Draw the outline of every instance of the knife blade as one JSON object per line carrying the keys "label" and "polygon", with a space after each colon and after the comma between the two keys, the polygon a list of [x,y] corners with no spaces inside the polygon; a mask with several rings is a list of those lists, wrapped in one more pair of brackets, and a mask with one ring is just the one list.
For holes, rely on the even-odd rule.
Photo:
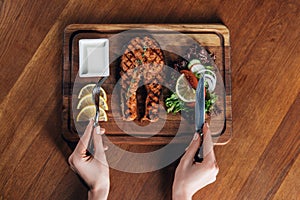
{"label": "knife blade", "polygon": [[199,149],[197,151],[194,157],[195,162],[202,162],[203,160],[203,131],[202,131],[205,120],[205,101],[204,76],[202,75],[203,76],[199,79],[196,91],[196,95],[195,112],[195,130],[199,135],[201,140]]}

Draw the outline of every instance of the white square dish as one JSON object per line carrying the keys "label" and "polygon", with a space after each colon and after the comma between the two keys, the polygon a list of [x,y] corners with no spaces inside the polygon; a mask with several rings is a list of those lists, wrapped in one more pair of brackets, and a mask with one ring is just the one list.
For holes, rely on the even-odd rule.
{"label": "white square dish", "polygon": [[79,42],[79,77],[96,77],[109,76],[109,41],[110,40],[102,38],[104,39],[80,39]]}

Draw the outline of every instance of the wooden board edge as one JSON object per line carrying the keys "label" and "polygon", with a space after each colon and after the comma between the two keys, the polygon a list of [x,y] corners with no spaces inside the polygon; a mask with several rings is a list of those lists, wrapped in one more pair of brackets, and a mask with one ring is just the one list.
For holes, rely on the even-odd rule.
{"label": "wooden board edge", "polygon": [[158,28],[169,29],[180,32],[196,32],[194,33],[201,31],[214,32],[223,37],[224,39],[224,46],[230,46],[230,35],[229,30],[226,25],[220,24],[71,24],[67,26],[66,27],[64,31],[67,33],[74,32],[79,30],[83,31],[86,30],[115,32],[118,31],[125,31],[123,30],[142,28],[151,29]]}

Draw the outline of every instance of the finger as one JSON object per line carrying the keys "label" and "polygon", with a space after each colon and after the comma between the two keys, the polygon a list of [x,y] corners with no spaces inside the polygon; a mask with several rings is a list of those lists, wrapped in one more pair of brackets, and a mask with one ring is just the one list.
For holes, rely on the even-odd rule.
{"label": "finger", "polygon": [[91,119],[89,123],[86,128],[84,133],[80,139],[80,140],[77,145],[75,150],[79,151],[81,154],[81,152],[85,152],[88,146],[90,138],[91,138],[91,136],[93,128],[93,122],[95,122]]}
{"label": "finger", "polygon": [[195,133],[193,138],[189,146],[181,160],[184,164],[191,165],[192,165],[194,161],[194,157],[196,153],[200,146],[200,142],[201,140],[199,134],[200,133]]}
{"label": "finger", "polygon": [[204,158],[204,159],[203,163],[207,164],[207,163],[211,165],[215,165],[216,164],[216,160],[215,156],[214,151],[211,151],[208,153],[207,154]]}
{"label": "finger", "polygon": [[[185,155],[184,154],[183,158],[187,164],[193,164],[194,160],[194,157],[196,153],[200,146],[201,140],[200,135],[197,133],[196,132],[189,146],[187,147]],[[204,140],[207,139],[206,136],[206,135],[210,135],[209,129],[209,127],[208,123],[205,123],[203,127]],[[205,142],[208,143],[207,141]]]}
{"label": "finger", "polygon": [[[219,168],[217,164],[215,156],[214,151],[212,151],[210,152],[206,155],[202,164],[203,164],[204,167],[205,165],[206,170],[208,170],[210,172],[211,176],[217,176],[218,172],[219,172]],[[196,166],[197,168],[197,165]]]}
{"label": "finger", "polygon": [[[208,133],[207,132],[209,131],[209,126],[207,122],[205,122],[205,123],[202,130],[204,135]],[[193,139],[187,147],[186,147],[185,151],[187,151],[189,147],[193,141]]]}
{"label": "finger", "polygon": [[98,126],[95,128],[94,135],[94,143],[95,155],[94,155],[96,159],[98,159],[100,161],[106,161],[106,157],[104,152],[105,150],[103,143],[102,136],[104,133],[105,129],[100,129],[100,126]]}
{"label": "finger", "polygon": [[206,122],[205,122],[203,127],[202,130],[205,135],[209,130],[209,124]]}
{"label": "finger", "polygon": [[100,128],[100,132],[97,132],[97,134],[103,135],[105,132],[106,131],[105,128]]}
{"label": "finger", "polygon": [[213,143],[211,135],[211,131],[209,130],[209,126],[206,122],[203,128],[204,137],[203,146],[203,155],[204,157],[209,153],[212,151],[213,151]]}
{"label": "finger", "polygon": [[104,151],[107,151],[108,150],[108,146],[106,145],[102,146],[104,147]]}

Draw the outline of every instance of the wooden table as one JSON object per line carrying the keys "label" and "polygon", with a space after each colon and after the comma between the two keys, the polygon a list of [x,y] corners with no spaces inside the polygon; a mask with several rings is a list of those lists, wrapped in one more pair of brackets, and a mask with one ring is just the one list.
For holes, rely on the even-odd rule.
{"label": "wooden table", "polygon": [[[79,23],[208,23],[223,22],[231,32],[233,138],[226,146],[217,146],[215,150],[220,170],[217,181],[197,193],[193,199],[299,199],[299,176],[300,170],[299,147],[300,73],[300,13],[300,5],[298,1],[261,1],[257,0],[244,2],[236,1],[162,1],[155,3],[151,1],[111,1],[107,3],[96,1],[83,2],[68,0],[38,1],[21,0],[17,2],[11,1],[1,1],[0,48],[0,125],[1,129],[0,152],[0,199],[87,199],[87,190],[76,176],[69,168],[66,161],[71,151],[61,137],[61,112],[62,42],[64,29],[68,24]],[[111,187],[109,199],[171,199],[171,188],[176,162],[170,166],[158,171],[142,174],[132,174],[111,170]],[[123,147],[131,151],[149,150],[157,146],[149,147],[123,145]]]}

